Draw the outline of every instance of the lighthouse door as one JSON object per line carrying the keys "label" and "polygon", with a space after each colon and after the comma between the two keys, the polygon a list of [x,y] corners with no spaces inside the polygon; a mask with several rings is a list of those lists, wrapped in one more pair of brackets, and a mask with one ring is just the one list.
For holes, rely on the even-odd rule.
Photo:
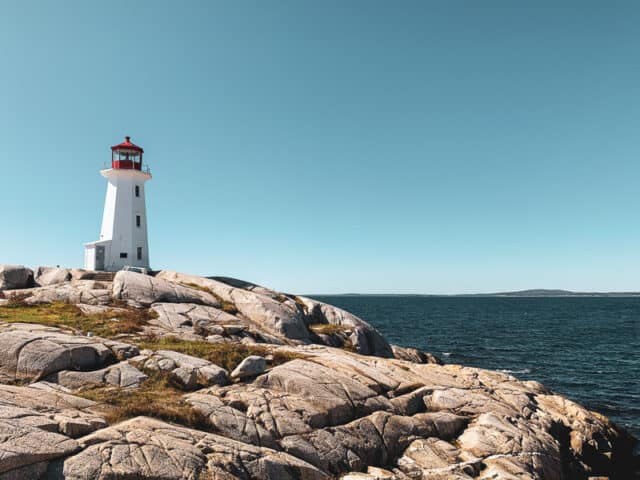
{"label": "lighthouse door", "polygon": [[95,251],[95,270],[102,271],[104,270],[105,264],[105,247],[103,246],[97,245]]}

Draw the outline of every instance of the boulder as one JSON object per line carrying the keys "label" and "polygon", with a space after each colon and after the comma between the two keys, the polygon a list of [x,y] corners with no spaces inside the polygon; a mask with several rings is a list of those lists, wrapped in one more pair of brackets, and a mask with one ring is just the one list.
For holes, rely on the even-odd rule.
{"label": "boulder", "polygon": [[[370,325],[356,316],[336,307],[304,297],[297,297],[276,292],[251,283],[229,278],[204,278],[171,271],[162,271],[155,277],[178,284],[190,284],[209,291],[238,311],[239,315],[270,334],[282,339],[300,342],[310,342],[312,337],[307,326],[314,323],[338,325],[350,330],[351,334],[349,340],[352,346],[358,353],[393,358],[392,349],[382,335]],[[338,345],[344,345],[347,337],[339,339]],[[327,338],[326,343],[333,344],[335,338]],[[323,340],[322,336],[312,335],[317,340]],[[235,334],[227,331],[228,335]],[[239,325],[233,328],[240,329]]]}
{"label": "boulder", "polygon": [[41,266],[36,270],[35,279],[36,286],[46,286],[63,283],[72,280],[72,274],[69,269],[57,267],[45,267]]}
{"label": "boulder", "polygon": [[240,321],[238,318],[218,308],[209,306],[186,303],[153,303],[152,310],[157,314],[157,318],[153,319],[149,322],[151,326],[158,327],[164,333],[171,335],[190,336],[195,335],[204,337],[215,334],[222,335],[225,331],[221,325],[227,323]]}
{"label": "boulder", "polygon": [[552,435],[535,425],[527,423],[523,418],[504,417],[490,412],[480,414],[457,440],[461,449],[479,458],[493,457],[501,455],[531,456],[518,470],[534,474],[536,478],[553,479],[559,480],[563,478],[560,450],[558,444]]}
{"label": "boulder", "polygon": [[213,295],[204,291],[189,287],[146,275],[129,271],[119,271],[116,275],[113,282],[113,298],[125,301],[134,307],[148,307],[157,302],[178,303],[189,303],[220,307],[220,301]]}
{"label": "boulder", "polygon": [[79,446],[77,442],[69,437],[40,428],[36,426],[29,425],[29,417],[17,416],[13,419],[0,419],[0,474],[15,469],[22,469],[26,466],[36,464],[58,458],[67,456],[79,450]]}
{"label": "boulder", "polygon": [[180,384],[185,390],[190,390],[196,387],[198,378],[197,371],[194,369],[183,367],[178,367],[170,371],[174,377]]}
{"label": "boulder", "polygon": [[83,480],[88,479],[103,480],[119,478],[160,479],[182,479],[197,480],[203,478],[261,480],[329,480],[329,476],[306,462],[281,452],[239,442],[220,436],[174,425],[144,417],[139,417],[115,425],[77,440],[83,450],[65,459],[61,467],[65,480]]}
{"label": "boulder", "polygon": [[376,329],[366,322],[354,315],[339,308],[305,297],[296,297],[304,306],[308,324],[329,324],[352,328],[351,341],[356,351],[361,354],[366,355],[372,355],[389,358],[393,358],[393,352],[390,346],[386,340]]}
{"label": "boulder", "polygon": [[142,382],[149,377],[130,364],[126,360],[102,369],[90,371],[80,371],[66,370],[60,371],[48,377],[47,380],[73,390],[93,385],[104,384],[109,384],[124,388],[138,388]]}
{"label": "boulder", "polygon": [[42,388],[35,384],[29,387],[0,385],[0,417],[8,421],[12,419],[20,420],[23,425],[33,426],[44,430],[58,433],[71,438],[76,438],[107,426],[103,418],[89,411],[96,403],[48,388]]}
{"label": "boulder", "polygon": [[431,479],[435,480],[443,478],[442,474],[446,472],[448,479],[467,479],[476,478],[484,467],[482,460],[476,457],[464,453],[450,443],[435,437],[417,439],[411,442],[397,462],[399,470],[411,478]]}
{"label": "boulder", "polygon": [[369,466],[384,466],[393,462],[407,447],[413,440],[438,435],[437,422],[456,424],[458,434],[467,423],[464,419],[451,414],[424,413],[409,417],[393,415],[387,412],[377,412],[366,417],[358,419],[346,425],[314,431],[308,434],[294,435],[284,438],[280,443],[285,451],[314,465],[320,469],[336,475],[353,470],[362,470]]}
{"label": "boulder", "polygon": [[407,477],[398,475],[398,474],[388,470],[376,467],[368,467],[366,473],[362,472],[351,472],[341,477],[341,480],[409,480]]}
{"label": "boulder", "polygon": [[397,359],[423,364],[430,363],[441,365],[443,364],[442,360],[436,356],[428,352],[425,352],[414,348],[402,347],[395,345],[391,345],[394,357]]}
{"label": "boulder", "polygon": [[228,381],[228,372],[224,369],[206,360],[177,352],[166,350],[159,350],[148,354],[142,354],[132,359],[131,361],[149,370],[156,370],[171,373],[178,382],[186,389],[194,389],[198,383],[205,386],[218,385],[225,385]]}
{"label": "boulder", "polygon": [[34,274],[32,270],[23,266],[7,265],[0,265],[0,290],[10,290],[23,289],[33,287],[34,283]]}
{"label": "boulder", "polygon": [[103,339],[73,335],[54,328],[28,324],[0,325],[0,377],[9,382],[29,380],[37,380],[63,370],[85,370],[103,368],[117,357]]}
{"label": "boulder", "polygon": [[232,286],[216,280],[168,271],[162,271],[155,277],[177,284],[193,284],[210,291],[229,305],[234,307],[239,314],[270,334],[282,339],[305,341],[309,341],[309,332],[307,328],[304,315],[293,300],[282,295],[276,298],[259,290],[255,291]]}
{"label": "boulder", "polygon": [[240,379],[248,377],[253,377],[258,375],[264,372],[266,368],[266,361],[264,357],[255,355],[247,357],[235,368],[231,374],[231,378],[238,378]]}
{"label": "boulder", "polygon": [[111,291],[106,283],[89,280],[79,280],[24,290],[17,290],[11,293],[26,295],[25,303],[34,305],[55,302],[73,304],[102,305],[108,305],[112,302]]}

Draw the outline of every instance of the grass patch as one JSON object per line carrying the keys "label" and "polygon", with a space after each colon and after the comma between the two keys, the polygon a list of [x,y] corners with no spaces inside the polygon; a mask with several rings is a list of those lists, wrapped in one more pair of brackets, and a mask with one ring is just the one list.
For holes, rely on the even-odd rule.
{"label": "grass patch", "polygon": [[207,293],[212,294],[211,290],[209,288],[199,285],[195,283],[189,283],[191,282],[187,283],[181,283],[181,285],[182,285],[189,288],[201,291]]}
{"label": "grass patch", "polygon": [[231,302],[226,301],[222,299],[218,296],[214,294],[221,304],[221,308],[223,311],[232,315],[237,315],[238,311],[235,305]]}
{"label": "grass patch", "polygon": [[309,324],[308,329],[317,334],[323,334],[328,335],[340,333],[350,330],[353,328],[340,325],[327,323],[323,323],[321,324]]}
{"label": "grass patch", "polygon": [[109,338],[122,334],[133,334],[141,332],[150,319],[158,315],[152,310],[142,310],[131,308],[123,310],[108,310],[101,313],[88,315],[83,313],[77,306],[58,302],[46,304],[29,305],[22,303],[13,303],[8,304],[0,307],[0,321],[11,323],[31,323],[55,327],[71,329],[104,337]]}
{"label": "grass patch", "polygon": [[299,309],[301,309],[302,312],[307,313],[308,309],[307,305],[306,305],[300,297],[293,295],[292,297]]}
{"label": "grass patch", "polygon": [[138,416],[147,416],[197,429],[204,430],[209,428],[208,420],[204,415],[198,412],[183,399],[183,392],[167,372],[155,371],[144,371],[150,377],[138,388],[125,388],[110,386],[99,386],[91,387],[78,391],[75,395],[100,403],[104,406],[104,417],[107,422],[114,423]]}
{"label": "grass patch", "polygon": [[184,340],[177,337],[163,337],[159,338],[152,337],[135,342],[140,349],[161,350],[170,350],[207,360],[231,372],[243,359],[250,355],[271,356],[272,360],[268,361],[269,365],[273,367],[297,358],[304,358],[303,355],[293,352],[275,351],[271,352],[266,346],[256,345],[247,345],[240,343],[212,343],[204,341],[194,341]]}
{"label": "grass patch", "polygon": [[224,300],[218,295],[212,291],[208,288],[194,283],[183,283],[184,286],[198,290],[207,293],[211,295],[217,299],[221,305],[220,309],[229,314],[234,315],[238,313],[236,306],[231,302]]}

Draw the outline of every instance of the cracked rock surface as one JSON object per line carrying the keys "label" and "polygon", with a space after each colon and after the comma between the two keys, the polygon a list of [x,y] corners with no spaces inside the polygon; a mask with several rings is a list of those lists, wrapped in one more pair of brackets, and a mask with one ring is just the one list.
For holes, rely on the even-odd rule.
{"label": "cracked rock surface", "polygon": [[198,384],[206,386],[215,385],[225,385],[228,381],[228,372],[224,369],[206,360],[181,353],[168,350],[158,350],[150,353],[144,352],[131,360],[133,362],[149,370],[163,371],[172,374],[177,381],[186,389],[192,389]]}
{"label": "cracked rock surface", "polygon": [[108,305],[112,300],[112,296],[109,283],[90,280],[74,280],[69,282],[54,284],[31,289],[14,290],[7,293],[14,295],[29,295],[25,302],[29,304],[42,304],[56,302],[74,304],[101,305]]}
{"label": "cracked rock surface", "polygon": [[118,343],[114,343],[97,338],[92,338],[75,335],[53,328],[39,325],[19,323],[11,324],[0,324],[0,377],[4,382],[38,380],[46,376],[65,370],[81,370],[100,369],[115,360],[116,356],[112,347],[117,347]]}
{"label": "cracked rock surface", "polygon": [[[38,278],[49,286],[29,289],[25,303],[81,299],[84,314],[117,311],[120,302],[156,312],[140,332],[108,339],[84,336],[42,324],[0,323],[0,479],[201,480],[292,480],[541,479],[548,480],[634,478],[633,439],[603,416],[591,411],[533,381],[520,381],[507,374],[456,365],[442,365],[426,352],[390,345],[376,330],[361,319],[329,305],[228,278],[204,278],[164,271],[154,277],[120,271],[107,289],[100,282],[70,279],[63,270],[40,270]],[[104,405],[81,397],[84,388],[97,386],[114,395],[143,391],[157,372],[168,374],[182,408],[198,419],[197,427],[183,425],[138,413],[106,422]],[[197,354],[205,345],[223,343],[228,350],[251,343],[260,343],[264,357],[244,356],[244,366],[234,375]],[[143,337],[148,345],[165,336],[180,340],[185,350],[140,350],[134,344]],[[94,302],[76,291],[108,291],[108,298]],[[326,331],[310,328],[319,325],[332,325]]]}

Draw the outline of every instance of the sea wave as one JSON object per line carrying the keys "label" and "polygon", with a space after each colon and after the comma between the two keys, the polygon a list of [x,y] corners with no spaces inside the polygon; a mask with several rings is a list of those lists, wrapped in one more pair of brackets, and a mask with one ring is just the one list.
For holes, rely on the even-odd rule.
{"label": "sea wave", "polygon": [[497,371],[502,373],[511,374],[527,374],[531,373],[531,370],[529,369],[512,370],[510,369],[498,369]]}

